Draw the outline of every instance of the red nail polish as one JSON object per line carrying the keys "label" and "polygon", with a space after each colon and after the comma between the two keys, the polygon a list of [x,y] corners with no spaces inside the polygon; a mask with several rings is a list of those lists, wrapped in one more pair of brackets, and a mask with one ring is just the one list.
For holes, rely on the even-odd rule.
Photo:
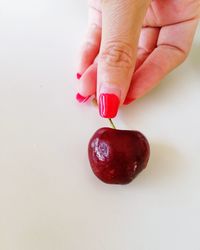
{"label": "red nail polish", "polygon": [[78,74],[76,75],[78,80],[80,79],[82,75],[80,73],[76,73]]}
{"label": "red nail polish", "polygon": [[91,97],[89,96],[85,97],[81,95],[78,93],[76,96],[76,100],[80,103],[84,103]]}
{"label": "red nail polish", "polygon": [[120,102],[118,97],[116,95],[112,94],[101,94],[99,97],[99,112],[102,117],[107,118],[114,118],[117,114]]}
{"label": "red nail polish", "polygon": [[126,98],[123,104],[126,105],[127,105],[134,101],[135,99],[136,98],[132,98],[126,97]]}

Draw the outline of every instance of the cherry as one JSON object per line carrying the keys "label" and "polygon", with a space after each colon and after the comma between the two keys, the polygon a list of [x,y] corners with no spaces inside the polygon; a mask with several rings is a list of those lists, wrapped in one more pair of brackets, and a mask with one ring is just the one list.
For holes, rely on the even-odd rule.
{"label": "cherry", "polygon": [[149,159],[150,153],[150,149],[149,144],[147,140],[143,134],[137,131],[119,130],[105,127],[100,129],[95,132],[90,141],[88,147],[88,154],[91,167],[95,175],[102,181],[108,184],[127,184],[131,182],[147,165]]}

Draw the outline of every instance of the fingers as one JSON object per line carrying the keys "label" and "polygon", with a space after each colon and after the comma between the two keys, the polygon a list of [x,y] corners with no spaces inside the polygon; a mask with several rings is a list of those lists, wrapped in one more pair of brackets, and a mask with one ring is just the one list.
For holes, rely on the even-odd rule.
{"label": "fingers", "polygon": [[78,93],[76,97],[77,100],[81,103],[83,103],[87,101],[91,96],[96,94],[97,73],[97,64],[95,63],[88,67],[88,68],[83,75],[80,80],[78,87]]}
{"label": "fingers", "polygon": [[84,39],[84,41],[81,47],[79,54],[79,56],[77,68],[77,78],[80,79],[80,78],[87,69],[94,61],[99,51],[101,39],[101,12],[92,5],[90,5],[89,8],[89,14],[88,29]]}
{"label": "fingers", "polygon": [[135,71],[139,68],[146,59],[155,48],[157,45],[158,36],[160,31],[160,28],[148,27],[143,27],[141,31],[138,45],[137,58],[136,60]]}
{"label": "fingers", "polygon": [[102,1],[102,36],[101,47],[99,55],[98,66],[97,89],[97,98],[99,106],[99,111],[101,116],[107,118],[115,117],[118,111],[119,105],[123,103],[130,85],[132,75],[134,70],[136,55],[138,41],[143,19],[149,2],[144,0],[112,0],[108,1]]}
{"label": "fingers", "polygon": [[187,56],[192,44],[193,39],[197,25],[197,21],[193,20],[178,24],[164,27],[161,29],[160,34],[158,40],[157,46],[138,70],[134,73],[129,91],[127,97],[127,104],[136,99],[141,97],[157,85],[162,78],[171,71],[184,61]]}

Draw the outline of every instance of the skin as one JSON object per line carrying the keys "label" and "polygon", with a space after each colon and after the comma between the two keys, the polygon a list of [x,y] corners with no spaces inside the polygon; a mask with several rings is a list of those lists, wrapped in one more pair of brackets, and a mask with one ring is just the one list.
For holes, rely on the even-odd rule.
{"label": "skin", "polygon": [[183,62],[186,58],[190,50],[200,15],[200,0],[118,0],[89,0],[89,15],[88,30],[80,50],[78,65],[77,70],[82,76],[78,88],[79,93],[84,96],[96,95],[98,102],[99,93],[114,93],[119,97],[121,106],[125,99],[130,102],[143,96],[153,88],[171,71]]}

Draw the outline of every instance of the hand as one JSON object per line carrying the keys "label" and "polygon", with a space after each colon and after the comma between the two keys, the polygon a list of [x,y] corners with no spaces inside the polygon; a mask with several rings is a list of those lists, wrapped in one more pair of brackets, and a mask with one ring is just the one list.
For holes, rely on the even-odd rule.
{"label": "hand", "polygon": [[200,0],[151,0],[114,0],[89,0],[89,22],[88,31],[80,51],[77,75],[80,78],[78,99],[81,103],[85,101],[92,95],[96,95],[99,107],[100,115],[103,117],[111,118],[116,116],[119,105],[128,104],[134,100],[141,97],[158,84],[161,79],[168,73],[184,61],[190,50],[200,14]]}

